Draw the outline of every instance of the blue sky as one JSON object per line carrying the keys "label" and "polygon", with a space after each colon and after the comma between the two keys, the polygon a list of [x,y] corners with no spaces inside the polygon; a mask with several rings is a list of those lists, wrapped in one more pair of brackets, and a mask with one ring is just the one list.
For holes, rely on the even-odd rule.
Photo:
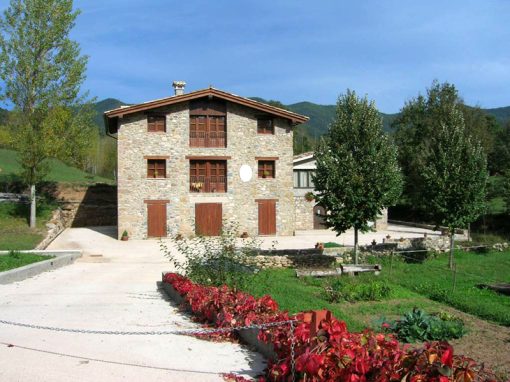
{"label": "blue sky", "polygon": [[71,35],[82,45],[82,52],[90,57],[85,87],[98,99],[113,97],[128,102],[140,102],[172,94],[171,84],[173,80],[186,80],[188,91],[211,86],[245,96],[256,96],[291,103],[305,100],[323,104],[334,104],[339,94],[350,88],[375,100],[379,109],[384,112],[397,112],[405,101],[426,89],[434,79],[455,83],[467,103],[488,107],[509,106],[510,99],[510,0],[448,1],[329,1],[325,0],[307,1],[235,1],[211,0],[207,1],[133,0],[75,0],[75,6],[83,10]]}

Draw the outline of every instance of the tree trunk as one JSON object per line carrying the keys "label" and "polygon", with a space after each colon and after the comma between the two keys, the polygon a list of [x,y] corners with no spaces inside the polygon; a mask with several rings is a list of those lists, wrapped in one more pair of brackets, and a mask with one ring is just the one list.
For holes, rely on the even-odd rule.
{"label": "tree trunk", "polygon": [[358,263],[358,229],[356,226],[354,229],[354,259],[356,266]]}
{"label": "tree trunk", "polygon": [[31,185],[30,188],[30,228],[36,228],[36,192],[35,185]]}
{"label": "tree trunk", "polygon": [[449,262],[449,266],[450,270],[453,270],[454,266],[454,246],[455,234],[455,230],[454,228],[450,234],[450,245]]}

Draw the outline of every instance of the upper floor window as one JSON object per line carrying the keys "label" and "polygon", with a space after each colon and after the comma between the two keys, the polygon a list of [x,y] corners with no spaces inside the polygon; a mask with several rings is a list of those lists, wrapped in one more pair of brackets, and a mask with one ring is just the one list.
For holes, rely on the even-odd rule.
{"label": "upper floor window", "polygon": [[293,174],[294,178],[294,188],[314,188],[313,180],[312,179],[312,174],[315,172],[312,170],[294,170]]}
{"label": "upper floor window", "polygon": [[260,134],[274,134],[274,126],[273,119],[271,118],[267,118],[263,117],[265,118],[258,118],[257,121],[257,133]]}
{"label": "upper floor window", "polygon": [[148,116],[147,119],[148,132],[165,132],[166,130],[166,117],[164,116]]}
{"label": "upper floor window", "polygon": [[258,163],[258,178],[275,178],[275,161],[273,160],[259,160]]}
{"label": "upper floor window", "polygon": [[203,98],[190,102],[190,126],[189,131],[190,147],[226,147],[227,143],[226,104],[224,101],[213,99]]}
{"label": "upper floor window", "polygon": [[190,115],[190,147],[226,147],[226,116],[195,115]]}
{"label": "upper floor window", "polygon": [[227,191],[227,164],[226,160],[190,160],[190,191],[193,192],[219,193],[223,193]]}
{"label": "upper floor window", "polygon": [[150,178],[166,178],[166,160],[164,159],[147,159],[147,177]]}

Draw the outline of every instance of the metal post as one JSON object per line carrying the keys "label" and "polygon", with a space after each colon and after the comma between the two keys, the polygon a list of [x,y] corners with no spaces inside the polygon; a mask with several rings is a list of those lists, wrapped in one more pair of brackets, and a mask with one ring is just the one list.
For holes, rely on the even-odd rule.
{"label": "metal post", "polygon": [[390,276],[392,275],[393,265],[394,252],[392,249],[390,256],[390,273],[389,271]]}
{"label": "metal post", "polygon": [[457,269],[457,266],[455,262],[454,264],[453,273],[454,271],[453,280],[453,288],[452,292],[454,293],[456,288]]}

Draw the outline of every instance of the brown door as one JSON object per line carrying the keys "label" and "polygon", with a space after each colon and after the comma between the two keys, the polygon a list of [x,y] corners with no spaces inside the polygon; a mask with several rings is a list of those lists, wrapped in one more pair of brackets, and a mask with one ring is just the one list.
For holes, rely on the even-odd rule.
{"label": "brown door", "polygon": [[276,235],[276,201],[272,200],[259,200],[258,203],[258,213],[259,235]]}
{"label": "brown door", "polygon": [[221,234],[222,226],[222,203],[195,203],[195,231],[197,235],[210,236],[218,236]]}
{"label": "brown door", "polygon": [[315,205],[313,209],[313,219],[314,229],[327,229],[324,218],[325,218],[325,212],[326,214],[324,207],[323,207],[319,205]]}
{"label": "brown door", "polygon": [[151,201],[147,202],[148,216],[148,237],[167,237],[167,207],[166,202]]}

